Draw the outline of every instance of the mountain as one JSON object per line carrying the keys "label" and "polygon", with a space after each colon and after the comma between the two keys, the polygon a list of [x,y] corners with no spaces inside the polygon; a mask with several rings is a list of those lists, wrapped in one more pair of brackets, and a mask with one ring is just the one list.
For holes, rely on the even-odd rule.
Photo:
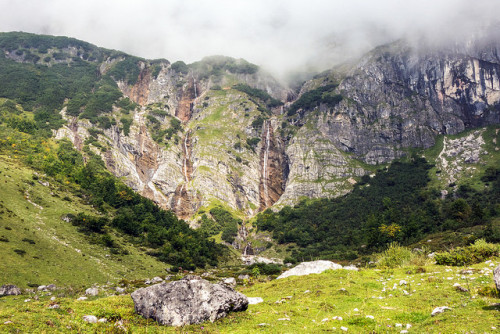
{"label": "mountain", "polygon": [[[208,57],[192,64],[138,58],[118,51],[104,49],[75,39],[19,33],[1,33],[0,44],[4,56],[0,58],[0,96],[19,104],[25,112],[21,115],[7,117],[6,122],[21,132],[42,131],[47,138],[68,139],[87,161],[93,156],[100,157],[108,171],[134,190],[196,226],[216,226],[219,231],[230,225],[229,242],[236,236],[247,233],[238,229],[239,219],[248,219],[271,207],[276,210],[297,203],[304,198],[333,198],[349,194],[358,183],[395,160],[422,149],[440,169],[432,181],[436,190],[454,193],[460,186],[480,178],[488,166],[497,168],[498,158],[496,143],[486,143],[496,130],[486,126],[500,124],[499,39],[490,35],[443,46],[403,40],[379,47],[359,59],[318,74],[294,91],[246,60],[219,56]],[[481,129],[457,143],[453,136],[470,129]]]}

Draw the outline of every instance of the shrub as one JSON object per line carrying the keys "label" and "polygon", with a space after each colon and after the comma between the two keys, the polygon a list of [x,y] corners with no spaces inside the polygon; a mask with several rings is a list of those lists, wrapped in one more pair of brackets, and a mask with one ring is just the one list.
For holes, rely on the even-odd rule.
{"label": "shrub", "polygon": [[392,242],[389,246],[387,250],[377,256],[377,267],[382,268],[395,268],[404,266],[409,264],[413,256],[412,252],[408,248],[400,246],[397,242]]}
{"label": "shrub", "polygon": [[480,239],[475,241],[475,243],[466,247],[458,247],[454,249],[447,252],[436,253],[435,256],[436,263],[439,265],[447,265],[456,266],[469,265],[475,263],[479,263],[485,260],[490,257],[499,255],[499,249],[498,245],[487,243],[484,239]]}

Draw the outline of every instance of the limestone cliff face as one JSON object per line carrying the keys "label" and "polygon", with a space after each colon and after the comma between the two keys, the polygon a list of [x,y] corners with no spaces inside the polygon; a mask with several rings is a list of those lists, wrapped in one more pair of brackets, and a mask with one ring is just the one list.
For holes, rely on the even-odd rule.
{"label": "limestone cliff face", "polygon": [[[295,203],[302,197],[333,197],[347,193],[360,176],[373,172],[377,164],[389,162],[403,155],[409,147],[431,147],[439,134],[456,134],[466,129],[500,122],[500,79],[499,43],[475,43],[438,49],[416,47],[402,41],[374,50],[354,64],[326,72],[309,81],[295,94],[264,73],[236,73],[199,65],[178,72],[168,61],[157,63],[139,62],[139,75],[133,86],[121,81],[116,82],[123,93],[140,106],[131,112],[132,122],[128,135],[119,127],[119,110],[109,111],[117,124],[97,135],[106,150],[92,149],[101,155],[109,170],[134,189],[187,220],[200,209],[219,204],[236,210],[249,217],[271,206],[278,207]],[[333,107],[321,103],[309,108],[299,109],[296,116],[288,117],[286,113],[297,98],[314,89],[335,82],[335,88],[329,93],[342,95],[342,101]],[[69,137],[78,149],[82,149],[92,124],[87,121],[67,117],[68,125],[57,132],[57,137]],[[243,83],[263,90],[286,105],[267,112],[257,99],[233,88],[234,83]],[[158,141],[157,132],[167,129],[172,119],[180,120],[180,127],[168,140]],[[100,70],[105,73],[121,59],[103,61]],[[458,146],[455,142],[445,141],[446,148]],[[155,131],[151,126],[151,120],[159,124]],[[455,178],[447,175],[447,181],[452,182]]]}
{"label": "limestone cliff face", "polygon": [[340,83],[338,90],[345,98],[327,118],[327,122],[322,124],[322,129],[336,145],[346,152],[351,152],[369,164],[388,162],[402,154],[404,147],[430,147],[435,143],[434,139],[437,134],[454,134],[469,128],[499,122],[499,116],[500,84],[499,86],[500,62],[498,57],[499,43],[483,46],[483,51],[475,49],[478,45],[449,48],[445,50],[422,51],[403,42],[399,42],[388,46],[378,48],[365,57],[351,69]]}

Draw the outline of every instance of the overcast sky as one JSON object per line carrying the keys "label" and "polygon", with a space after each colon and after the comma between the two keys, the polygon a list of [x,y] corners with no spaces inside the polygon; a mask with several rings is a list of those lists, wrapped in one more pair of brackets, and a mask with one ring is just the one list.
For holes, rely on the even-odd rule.
{"label": "overcast sky", "polygon": [[74,37],[103,47],[120,50],[144,58],[165,58],[171,61],[182,60],[188,63],[198,60],[205,56],[219,54],[245,59],[279,73],[302,68],[306,65],[321,67],[351,57],[355,57],[377,45],[408,35],[423,34],[427,36],[446,38],[459,36],[469,29],[488,21],[500,14],[500,0],[195,0],[0,0],[0,31],[21,31]]}

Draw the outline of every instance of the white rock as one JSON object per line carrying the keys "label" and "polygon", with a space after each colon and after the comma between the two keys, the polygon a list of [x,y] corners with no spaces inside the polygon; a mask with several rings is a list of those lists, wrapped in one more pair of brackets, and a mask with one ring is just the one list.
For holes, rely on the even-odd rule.
{"label": "white rock", "polygon": [[396,322],[395,327],[402,327],[402,324],[401,323],[397,323]]}
{"label": "white rock", "polygon": [[400,280],[399,284],[400,286],[403,285],[407,285],[407,281],[405,280]]}
{"label": "white rock", "polygon": [[94,296],[98,295],[99,291],[97,288],[88,288],[87,290],[86,288],[85,294],[90,296]]}
{"label": "white rock", "polygon": [[337,320],[341,321],[344,319],[340,316],[336,316],[331,319],[333,320]]}
{"label": "white rock", "polygon": [[360,309],[356,308],[352,311],[357,312],[359,312],[359,310]]}
{"label": "white rock", "polygon": [[371,315],[367,315],[366,318],[368,318],[374,320],[374,316]]}
{"label": "white rock", "polygon": [[260,297],[248,297],[248,301],[250,305],[253,305],[258,304],[263,302],[263,299]]}
{"label": "white rock", "polygon": [[403,334],[408,333],[408,330],[401,330],[400,333]]}
{"label": "white rock", "polygon": [[236,286],[236,279],[233,277],[228,277],[230,278],[226,278],[221,282],[225,284],[233,287]]}
{"label": "white rock", "polygon": [[350,266],[344,266],[343,269],[348,270],[359,271],[359,267],[358,269],[357,267],[353,265],[348,265]]}
{"label": "white rock", "polygon": [[106,323],[107,321],[107,319],[105,318],[101,318],[97,321],[100,323]]}
{"label": "white rock", "polygon": [[290,319],[288,318],[280,318],[276,320],[280,321],[290,321]]}
{"label": "white rock", "polygon": [[303,262],[295,267],[281,274],[277,279],[280,279],[292,276],[300,276],[312,274],[318,274],[323,272],[327,270],[333,270],[342,269],[342,266],[333,262],[329,261],[321,260],[317,260],[319,261]]}
{"label": "white rock", "polygon": [[409,329],[413,326],[410,324],[406,324],[406,328]]}
{"label": "white rock", "polygon": [[55,297],[51,297],[50,300],[53,301],[57,298]]}
{"label": "white rock", "polygon": [[83,301],[89,299],[87,297],[83,296],[81,297],[80,297],[76,300],[80,301]]}
{"label": "white rock", "polygon": [[84,317],[83,315],[83,320],[89,323],[97,323],[98,320],[96,316],[92,315],[85,315]]}
{"label": "white rock", "polygon": [[436,308],[432,311],[431,316],[434,316],[438,314],[442,313],[446,310],[450,310],[452,309],[446,306],[441,306]]}
{"label": "white rock", "polygon": [[343,326],[339,328],[343,331],[348,331],[348,328]]}
{"label": "white rock", "polygon": [[32,300],[30,299],[26,299],[24,300],[25,304],[26,302],[30,302]]}
{"label": "white rock", "polygon": [[321,322],[326,322],[330,319],[327,318],[325,318],[321,320],[323,321]]}

